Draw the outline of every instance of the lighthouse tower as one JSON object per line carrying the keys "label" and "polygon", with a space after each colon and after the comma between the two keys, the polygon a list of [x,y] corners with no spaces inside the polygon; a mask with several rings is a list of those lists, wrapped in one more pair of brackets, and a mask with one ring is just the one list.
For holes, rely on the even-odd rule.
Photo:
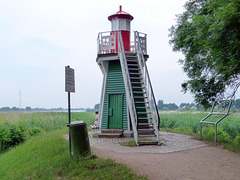
{"label": "lighthouse tower", "polygon": [[111,23],[111,31],[107,32],[102,32],[98,34],[98,43],[97,62],[103,74],[103,80],[99,114],[99,137],[111,136],[111,137],[115,136],[119,137],[124,136],[134,136],[136,144],[146,143],[139,141],[139,137],[148,136],[152,136],[153,140],[147,143],[154,144],[158,144],[159,140],[159,128],[160,120],[149,75],[147,68],[146,62],[148,58],[146,46],[146,34],[135,31],[133,34],[134,40],[133,42],[130,41],[131,37],[131,22],[134,18],[128,13],[122,11],[122,7],[121,5],[119,11],[114,14],[109,16],[108,19]]}

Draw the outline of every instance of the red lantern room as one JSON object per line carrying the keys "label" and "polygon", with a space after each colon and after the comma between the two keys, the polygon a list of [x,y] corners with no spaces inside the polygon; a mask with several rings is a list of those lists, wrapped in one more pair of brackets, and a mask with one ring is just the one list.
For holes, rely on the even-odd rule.
{"label": "red lantern room", "polygon": [[[134,18],[130,14],[123,11],[122,12],[122,7],[120,4],[120,8],[119,11],[112,15],[108,17],[108,20],[111,21],[111,35],[115,35],[117,36],[118,31],[121,31],[124,47],[125,51],[130,51],[130,23]],[[118,42],[116,42],[116,50],[115,52],[118,52]],[[114,50],[112,51],[114,54]],[[116,37],[116,41],[117,39]]]}

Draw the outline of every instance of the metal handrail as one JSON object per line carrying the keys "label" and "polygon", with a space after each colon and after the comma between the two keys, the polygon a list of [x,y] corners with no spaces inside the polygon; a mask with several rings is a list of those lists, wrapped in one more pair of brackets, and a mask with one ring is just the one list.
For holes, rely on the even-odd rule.
{"label": "metal handrail", "polygon": [[[138,136],[137,132],[138,128],[138,124],[137,122],[138,116],[136,108],[136,106],[133,94],[132,87],[130,80],[130,74],[125,72],[129,72],[127,63],[126,56],[124,48],[124,44],[123,43],[121,31],[118,31],[118,53],[121,55],[122,52],[123,58],[120,58],[122,69],[124,69],[124,72],[122,73],[126,74],[122,76],[128,75],[127,76],[127,80],[125,86],[126,90],[128,91],[127,96],[127,97],[131,99],[129,99],[128,103],[130,103],[131,111],[130,109],[131,120],[136,122],[132,123],[132,124],[134,131],[134,136],[136,144],[138,145]],[[137,124],[137,127],[134,125]],[[121,60],[123,59],[124,61]]]}
{"label": "metal handrail", "polygon": [[[136,48],[137,52],[139,52],[141,56],[142,62],[138,63],[141,65],[141,68],[144,72],[145,71],[146,76],[145,80],[148,80],[148,84],[150,88],[152,98],[151,99],[152,100],[153,100],[154,105],[153,103],[153,105],[155,109],[157,117],[157,123],[158,121],[157,126],[159,131],[160,125],[160,118],[155,98],[152,85],[149,74],[146,64],[146,62],[144,56],[143,51],[141,47],[139,35],[139,32],[135,31],[134,34],[135,32],[135,37],[138,42],[138,44],[136,41],[135,45],[137,46]],[[147,84],[146,81],[145,83]],[[143,34],[142,32],[141,34]],[[150,98],[149,101],[150,102]],[[144,67],[144,70],[143,69]]]}
{"label": "metal handrail", "polygon": [[[232,102],[231,98],[230,100],[222,100],[216,101],[214,102],[210,113],[204,118],[200,121],[200,140],[202,140],[202,123],[209,124],[213,124],[215,127],[215,144],[217,141],[217,124],[223,119],[227,116],[228,116],[231,106]],[[229,101],[228,109],[227,109],[226,113],[215,113],[213,112],[216,102],[222,102],[222,101],[224,102]],[[212,115],[225,115],[223,116],[215,122],[205,121],[207,119]]]}

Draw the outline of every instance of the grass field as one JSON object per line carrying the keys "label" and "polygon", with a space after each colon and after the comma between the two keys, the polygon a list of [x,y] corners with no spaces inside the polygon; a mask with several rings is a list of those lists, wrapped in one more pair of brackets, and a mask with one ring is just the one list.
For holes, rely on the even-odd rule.
{"label": "grass field", "polygon": [[[16,144],[0,154],[0,179],[6,180],[17,179],[105,179],[147,179],[147,177],[138,175],[129,168],[122,164],[117,163],[109,159],[107,160],[97,158],[94,154],[86,158],[70,158],[69,154],[68,143],[63,137],[63,135],[68,133],[68,129],[66,125],[68,121],[67,113],[51,112],[36,113],[16,112],[0,112],[0,140],[4,137],[4,133],[8,133],[5,138],[12,137],[11,141],[17,140],[13,138],[21,138],[20,135],[27,136],[31,129],[41,128],[41,130],[36,136],[29,136],[22,141]],[[80,120],[84,120],[87,122],[88,126],[94,122],[95,118],[95,114],[91,112],[80,112],[78,113],[72,113],[72,121]],[[19,133],[19,137],[15,135]]]}
{"label": "grass field", "polygon": [[[61,128],[66,127],[66,126],[68,122],[68,113],[66,112],[0,112],[0,124],[9,123],[19,124],[23,125],[27,127],[39,127],[48,132],[49,131]],[[92,112],[72,112],[71,115],[71,120],[74,121],[80,120],[84,120],[86,121],[88,125],[93,123],[95,119],[95,114]]]}
{"label": "grass field", "polygon": [[[163,113],[160,112],[161,121],[160,124],[160,128],[163,130],[179,133],[192,135],[199,136],[200,128],[200,121],[209,113],[199,112],[188,112]],[[240,152],[240,112],[235,112],[237,113],[231,113],[224,119],[218,124],[218,143],[219,143],[232,150]],[[214,142],[214,133],[215,133],[213,125],[209,125],[203,124],[203,139],[207,140],[208,141]],[[211,118],[211,121],[215,121],[220,117],[213,117],[215,118]]]}
{"label": "grass field", "polygon": [[27,179],[104,179],[148,179],[144,176],[140,176],[135,173],[129,168],[124,165],[117,163],[110,159],[106,160],[98,158],[93,155],[89,157],[85,158],[77,158],[73,159],[69,157],[68,147],[68,143],[62,136],[68,132],[66,127],[60,130],[56,130],[46,133],[42,133],[37,136],[33,137],[29,140],[19,146],[15,147],[9,151],[1,155],[0,156],[0,179],[4,180]]}
{"label": "grass field", "polygon": [[[61,137],[69,132],[66,126],[68,122],[67,113],[57,112],[38,112],[34,113],[18,112],[0,112],[0,146],[5,144],[1,142],[12,142],[21,139],[17,143],[0,153],[0,179],[87,179],[147,179],[147,177],[137,175],[132,170],[121,164],[116,163],[111,160],[103,160],[93,155],[87,158],[77,158],[73,159],[69,157],[68,146],[68,142]],[[185,112],[165,113],[160,112],[161,120],[160,126],[162,130],[199,136],[199,124],[201,119],[205,117],[208,113]],[[228,117],[221,122],[218,127],[218,142],[231,150],[240,152],[240,113],[231,113]],[[72,121],[81,120],[85,120],[88,126],[94,122],[96,115],[92,112],[74,112],[72,115]],[[208,141],[214,141],[214,128],[210,125],[204,125],[203,132],[203,138]]]}
{"label": "grass field", "polygon": [[[41,132],[48,132],[59,129],[67,127],[68,119],[68,112],[0,112],[0,153],[5,151],[12,147],[21,143],[25,141],[31,137]],[[78,113],[76,112],[71,113],[72,121],[77,121],[85,120],[88,125],[93,124],[94,120],[95,120],[95,116],[93,112],[82,112]]]}

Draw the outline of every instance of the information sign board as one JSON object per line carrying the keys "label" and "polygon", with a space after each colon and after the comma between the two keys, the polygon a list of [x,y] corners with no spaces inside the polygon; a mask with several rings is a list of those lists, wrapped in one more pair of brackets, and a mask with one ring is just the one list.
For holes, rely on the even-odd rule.
{"label": "information sign board", "polygon": [[74,73],[74,69],[70,68],[69,66],[65,66],[65,92],[75,92],[75,84]]}

